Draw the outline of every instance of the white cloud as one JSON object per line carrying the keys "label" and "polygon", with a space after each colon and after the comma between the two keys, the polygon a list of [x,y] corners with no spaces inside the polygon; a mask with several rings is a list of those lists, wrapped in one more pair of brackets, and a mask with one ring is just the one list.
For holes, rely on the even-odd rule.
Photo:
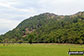
{"label": "white cloud", "polygon": [[15,28],[20,22],[20,21],[11,20],[7,19],[0,19],[0,33],[2,33],[2,34],[6,32]]}
{"label": "white cloud", "polygon": [[0,6],[6,7],[10,7],[8,8],[12,7],[8,4],[4,2],[5,3],[0,2]]}

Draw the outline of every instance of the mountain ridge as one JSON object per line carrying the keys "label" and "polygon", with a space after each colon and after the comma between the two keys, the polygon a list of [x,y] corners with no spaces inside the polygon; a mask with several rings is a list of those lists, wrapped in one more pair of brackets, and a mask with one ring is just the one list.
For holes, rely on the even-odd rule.
{"label": "mountain ridge", "polygon": [[[57,14],[46,12],[48,13],[45,13],[38,15],[28,18],[23,21],[14,29],[10,31],[5,34],[0,36],[0,42],[7,42],[5,41],[12,42],[24,42],[28,43],[31,42],[35,43],[33,42],[38,43],[84,43],[84,37],[83,39],[84,35],[83,33],[84,29],[83,30],[84,26],[84,23],[83,25],[84,21],[84,12],[79,12],[75,14],[71,15],[64,15],[66,16],[62,15],[55,15]],[[74,37],[73,35],[74,33]]]}

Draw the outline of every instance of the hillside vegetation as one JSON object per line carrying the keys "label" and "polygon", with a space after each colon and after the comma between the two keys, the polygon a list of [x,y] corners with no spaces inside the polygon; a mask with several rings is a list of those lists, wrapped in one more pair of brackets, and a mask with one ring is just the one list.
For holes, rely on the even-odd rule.
{"label": "hillside vegetation", "polygon": [[65,15],[67,16],[60,15],[56,15],[52,13],[45,13],[38,15],[37,15],[33,17],[31,17],[23,21],[14,29],[10,31],[9,31],[5,34],[0,36],[0,42],[9,42],[14,43],[18,42],[19,43],[24,43],[22,42],[27,43],[68,43],[83,44],[84,42],[84,12],[79,12],[73,15]]}

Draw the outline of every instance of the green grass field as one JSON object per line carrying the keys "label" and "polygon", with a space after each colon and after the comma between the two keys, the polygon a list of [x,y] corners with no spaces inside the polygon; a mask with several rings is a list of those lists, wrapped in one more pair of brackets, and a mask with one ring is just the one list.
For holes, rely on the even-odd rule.
{"label": "green grass field", "polygon": [[[2,46],[4,45],[0,44],[0,56],[69,56],[68,53],[67,53],[69,48],[71,48],[73,50],[83,50],[83,48],[82,49],[80,45],[63,44],[30,44],[32,45],[28,44],[11,44],[7,46]],[[75,56],[76,56],[76,55],[75,54]],[[82,46],[82,47],[83,47],[83,46]]]}

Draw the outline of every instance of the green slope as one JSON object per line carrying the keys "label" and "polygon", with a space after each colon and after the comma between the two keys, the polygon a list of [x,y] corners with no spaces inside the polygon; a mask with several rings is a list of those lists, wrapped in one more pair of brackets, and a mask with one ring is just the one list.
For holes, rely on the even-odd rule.
{"label": "green slope", "polygon": [[43,43],[80,43],[80,44],[84,43],[84,12],[80,12],[76,13],[77,14],[66,16],[68,15],[64,16],[60,15],[56,15],[52,13],[45,13],[38,15],[37,15],[33,17],[31,17],[21,22],[16,28],[11,31],[10,31],[5,34],[0,36],[0,42],[18,42],[20,43],[24,42],[28,42]]}

